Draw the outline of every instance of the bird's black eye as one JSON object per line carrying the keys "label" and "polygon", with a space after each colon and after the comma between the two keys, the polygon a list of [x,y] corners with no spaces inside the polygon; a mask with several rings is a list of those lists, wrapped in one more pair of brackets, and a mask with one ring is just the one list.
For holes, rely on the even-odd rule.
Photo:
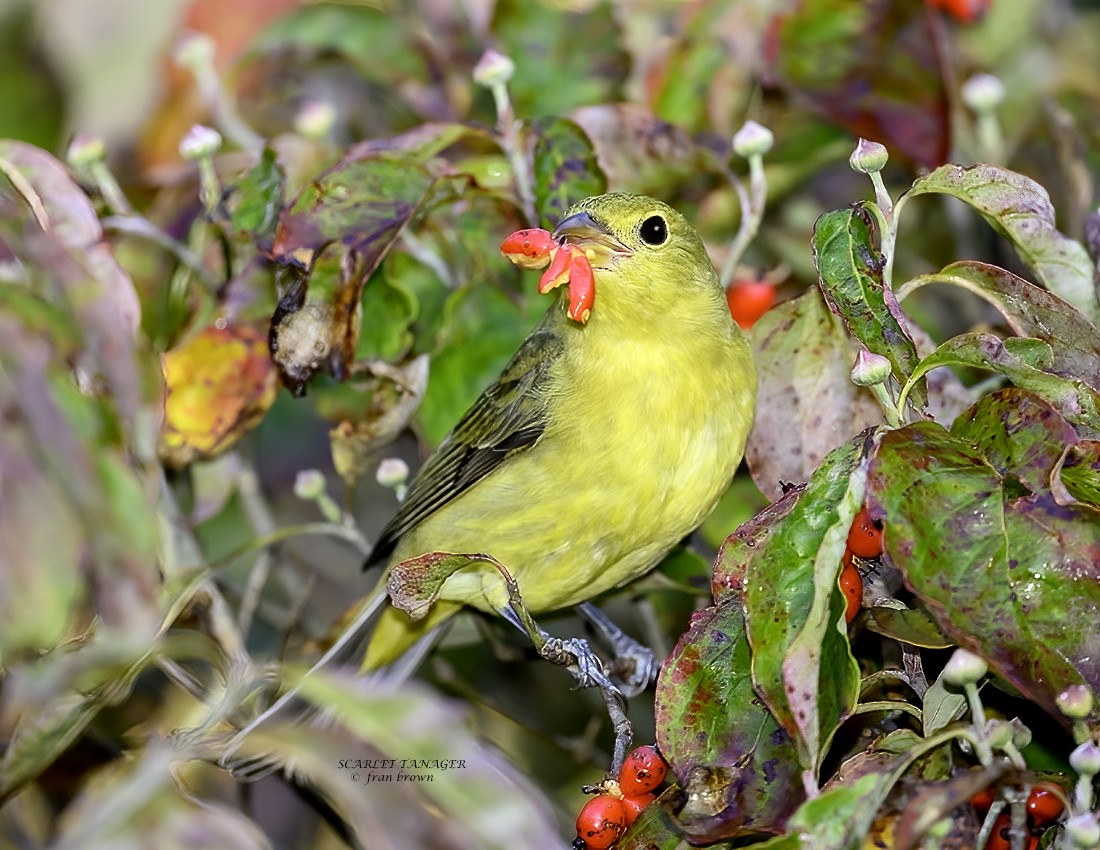
{"label": "bird's black eye", "polygon": [[654,215],[644,220],[640,229],[640,235],[643,241],[649,245],[656,246],[663,244],[667,239],[668,234],[665,220],[659,215]]}

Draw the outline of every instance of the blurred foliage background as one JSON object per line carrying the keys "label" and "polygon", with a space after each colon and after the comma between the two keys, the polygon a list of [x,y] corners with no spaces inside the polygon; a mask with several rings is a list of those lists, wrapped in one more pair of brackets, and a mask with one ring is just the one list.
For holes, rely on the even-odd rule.
{"label": "blurred foliage background", "polygon": [[[501,238],[522,225],[547,226],[564,202],[607,189],[653,193],[686,212],[722,269],[741,220],[736,186],[748,167],[730,152],[730,137],[750,118],[772,129],[777,143],[765,160],[769,199],[758,237],[730,273],[731,281],[767,279],[787,301],[817,281],[809,237],[819,214],[869,195],[847,159],[858,136],[880,140],[892,153],[884,179],[897,190],[944,161],[1010,166],[1049,189],[1063,233],[1082,238],[1100,158],[1100,4],[1062,0],[938,3],[915,0],[611,0],[422,0],[332,3],[285,0],[2,0],[0,13],[0,136],[41,150],[5,144],[2,158],[31,174],[53,216],[72,228],[39,239],[12,193],[3,198],[4,278],[32,277],[60,295],[49,310],[9,287],[3,297],[5,411],[21,410],[3,443],[3,667],[0,737],[5,743],[0,820],[2,846],[342,846],[312,800],[276,776],[241,785],[217,765],[226,729],[282,668],[314,659],[347,607],[377,578],[359,574],[364,550],[395,504],[396,482],[375,475],[382,460],[400,458],[413,469],[499,369],[547,305],[496,252]],[[305,697],[343,711],[339,728],[286,727],[267,741],[379,847],[561,847],[583,798],[579,788],[605,771],[612,737],[603,708],[501,626],[465,615],[413,685],[377,692],[338,672]],[[614,618],[665,656],[710,587],[709,563],[728,534],[779,494],[743,473],[700,532],[653,574],[604,602]],[[294,276],[271,258],[319,248],[318,174],[385,153],[396,157],[388,170],[333,172],[366,200],[368,273],[351,288],[331,255],[294,306]],[[882,417],[868,396],[852,391],[811,416],[759,411],[764,434],[750,450],[776,488],[782,472],[805,480],[829,450]],[[1006,242],[958,203],[939,198],[912,206],[896,254],[897,280],[935,270],[963,255],[1022,269]],[[473,82],[473,69],[489,47],[514,59],[510,98],[533,152],[536,222],[513,190],[515,163],[490,90]],[[467,760],[471,771],[437,775],[434,789],[357,787],[337,760],[363,756]],[[935,341],[998,321],[985,304],[928,287],[905,304]],[[283,352],[317,343],[320,355],[280,364],[287,390],[266,354],[267,324],[282,309]],[[194,123],[216,126],[226,141],[216,157],[181,158],[180,145]],[[162,379],[197,393],[161,434]],[[978,73],[993,74],[1004,88],[991,108],[977,107],[965,85]],[[769,459],[767,441],[781,433],[805,451],[798,467]],[[630,705],[639,740],[653,740],[653,706],[645,696]],[[584,634],[581,622],[566,616],[544,622],[556,635]],[[74,178],[59,175],[45,152],[70,161]],[[78,288],[88,275],[104,285],[90,301]],[[203,375],[215,374],[222,394],[202,395]],[[351,295],[342,324],[324,311]],[[294,326],[313,309],[324,331]],[[95,305],[135,320],[128,331]],[[409,213],[379,212],[394,197]],[[835,352],[846,376],[852,351]]]}

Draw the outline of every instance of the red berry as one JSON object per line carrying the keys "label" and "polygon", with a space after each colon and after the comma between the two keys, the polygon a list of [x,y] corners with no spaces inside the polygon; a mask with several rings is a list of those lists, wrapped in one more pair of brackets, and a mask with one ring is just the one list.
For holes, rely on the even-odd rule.
{"label": "red berry", "polygon": [[843,562],[843,566],[838,580],[840,588],[845,597],[846,603],[845,618],[847,623],[851,623],[858,613],[862,604],[863,590],[862,578],[857,567],[853,563],[850,551],[846,551]]}
{"label": "red berry", "polygon": [[775,302],[775,287],[763,281],[743,280],[734,282],[726,291],[727,301],[732,317],[743,329],[749,329]]}
{"label": "red berry", "polygon": [[1063,808],[1062,800],[1055,791],[1056,786],[1051,783],[1038,783],[1031,788],[1026,804],[1026,808],[1030,825],[1036,827],[1045,827],[1054,821],[1061,815]]}
{"label": "red berry", "polygon": [[848,548],[856,555],[862,558],[875,558],[882,554],[883,550],[881,523],[872,521],[866,507],[862,507],[855,517],[848,533],[847,542]]}
{"label": "red berry", "polygon": [[957,20],[964,23],[973,23],[983,16],[992,4],[992,0],[930,0],[930,5],[940,8],[947,12]]}
{"label": "red berry", "polygon": [[986,815],[992,806],[996,796],[996,792],[994,788],[987,787],[978,792],[970,798],[970,802],[980,819],[984,819]]}
{"label": "red berry", "polygon": [[618,781],[623,794],[627,796],[634,796],[650,792],[657,788],[665,778],[668,770],[667,764],[657,751],[655,746],[650,745],[637,748],[627,756],[620,772]]}
{"label": "red berry", "polygon": [[1011,818],[1007,811],[1003,811],[996,819],[984,850],[1011,850],[1011,841],[1009,837],[1009,831],[1011,824]]}
{"label": "red berry", "polygon": [[615,843],[626,827],[626,811],[622,802],[618,798],[602,794],[587,801],[578,816],[576,824],[578,840],[582,840],[590,850],[605,850]]}
{"label": "red berry", "polygon": [[622,801],[626,814],[626,822],[627,826],[631,825],[646,807],[656,799],[656,795],[652,793],[645,793],[645,794],[626,796]]}

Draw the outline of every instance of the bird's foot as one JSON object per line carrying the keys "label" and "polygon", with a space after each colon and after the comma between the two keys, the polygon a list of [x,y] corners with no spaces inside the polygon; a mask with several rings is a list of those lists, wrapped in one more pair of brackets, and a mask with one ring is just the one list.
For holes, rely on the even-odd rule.
{"label": "bird's foot", "polygon": [[542,632],[543,641],[539,647],[540,657],[565,668],[581,688],[598,688],[604,700],[614,731],[615,739],[611,769],[612,775],[618,775],[633,737],[632,725],[626,713],[626,697],[608,676],[601,661],[592,651],[587,641],[579,638],[564,639],[551,637]]}
{"label": "bird's foot", "polygon": [[638,696],[656,677],[659,666],[652,650],[632,638],[620,629],[602,610],[590,603],[583,603],[577,606],[578,613],[593,627],[614,654],[610,666],[610,676],[612,681],[626,697]]}

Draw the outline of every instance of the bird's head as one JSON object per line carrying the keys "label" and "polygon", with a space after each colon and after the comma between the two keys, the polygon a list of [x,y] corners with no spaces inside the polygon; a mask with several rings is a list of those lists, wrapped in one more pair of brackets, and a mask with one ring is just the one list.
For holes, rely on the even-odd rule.
{"label": "bird's head", "polygon": [[552,233],[555,242],[574,246],[584,252],[594,272],[595,287],[594,317],[601,319],[670,320],[682,315],[690,321],[692,314],[729,315],[717,276],[699,236],[683,216],[665,203],[640,195],[612,193],[586,199],[570,208]]}

